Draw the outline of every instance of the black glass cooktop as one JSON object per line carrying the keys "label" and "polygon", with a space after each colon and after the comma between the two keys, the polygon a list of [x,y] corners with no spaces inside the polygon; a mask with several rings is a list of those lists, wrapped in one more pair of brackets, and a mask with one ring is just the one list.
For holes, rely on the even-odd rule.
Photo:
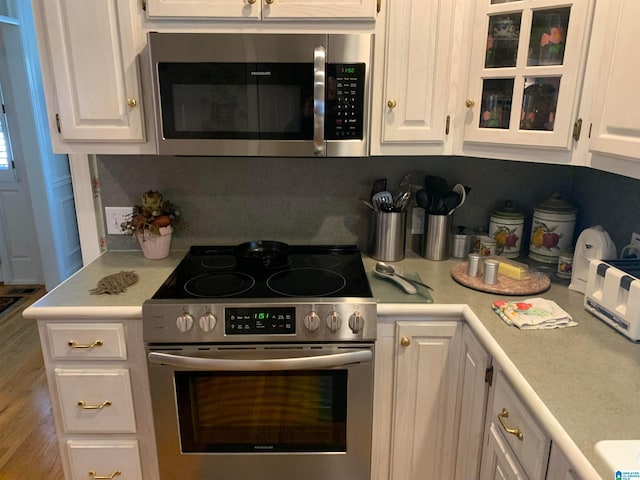
{"label": "black glass cooktop", "polygon": [[233,246],[193,246],[185,257],[155,294],[153,299],[218,298],[268,298],[363,297],[373,297],[371,292],[359,250],[356,246],[348,245],[329,246],[325,245],[313,246],[290,246],[288,253],[283,259],[268,266],[238,257]]}

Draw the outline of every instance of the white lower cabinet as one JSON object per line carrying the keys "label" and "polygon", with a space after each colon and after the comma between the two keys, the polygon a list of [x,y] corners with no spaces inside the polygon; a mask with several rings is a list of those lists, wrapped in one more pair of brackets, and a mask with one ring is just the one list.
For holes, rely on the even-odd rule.
{"label": "white lower cabinet", "polygon": [[485,438],[485,447],[483,454],[480,480],[486,480],[498,478],[541,480],[546,478],[547,465],[551,441],[537,424],[533,415],[522,402],[501,371],[497,369],[494,376],[494,381],[487,411]]}
{"label": "white lower cabinet", "polygon": [[108,479],[139,480],[155,480],[159,479],[144,348],[142,341],[142,321],[137,319],[107,320],[95,318],[76,321],[62,320],[39,320],[38,325],[52,408],[64,471],[66,480]]}
{"label": "white lower cabinet", "polygon": [[463,479],[476,478],[479,466],[487,388],[484,381],[490,358],[465,325],[457,321],[426,321],[398,321],[390,323],[379,323],[376,350],[376,389],[374,403],[374,431],[372,463],[372,480],[439,479]]}
{"label": "white lower cabinet", "polygon": [[528,478],[503,436],[496,425],[492,423],[487,436],[487,442],[484,450],[483,457],[482,470],[480,478],[487,480],[527,480]]}
{"label": "white lower cabinet", "polygon": [[473,334],[468,326],[464,324],[462,330],[462,335],[458,389],[458,412],[459,416],[458,425],[457,453],[455,475],[455,480],[466,480],[478,478],[482,452],[482,443],[489,386],[488,380],[492,359]]}
{"label": "white lower cabinet", "polygon": [[77,369],[55,368],[56,384],[65,432],[87,432],[135,433],[135,419],[130,379],[128,369],[121,368],[101,369]]}
{"label": "white lower cabinet", "polygon": [[396,322],[396,363],[394,379],[394,401],[392,421],[391,479],[428,478],[453,478],[456,439],[454,434],[457,374],[461,324],[457,322]]}
{"label": "white lower cabinet", "polygon": [[574,469],[572,465],[564,454],[552,442],[547,471],[547,480],[580,480],[581,477],[578,474]]}
{"label": "white lower cabinet", "polygon": [[70,466],[71,480],[98,479],[110,479],[143,480],[142,475],[138,442],[122,440],[118,441],[78,441],[68,440],[66,445]]}

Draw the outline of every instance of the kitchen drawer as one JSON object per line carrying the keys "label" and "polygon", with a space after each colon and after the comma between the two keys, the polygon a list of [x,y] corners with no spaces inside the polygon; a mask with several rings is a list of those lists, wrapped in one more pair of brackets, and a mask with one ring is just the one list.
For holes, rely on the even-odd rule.
{"label": "kitchen drawer", "polygon": [[48,323],[46,327],[47,337],[49,341],[49,348],[52,359],[57,360],[89,359],[102,360],[127,360],[127,355],[124,328],[123,324],[109,323],[80,324],[74,323]]}
{"label": "kitchen drawer", "polygon": [[491,423],[488,440],[483,456],[484,458],[480,478],[484,480],[499,480],[528,480],[528,477],[521,466],[508,445],[502,434],[500,424]]}
{"label": "kitchen drawer", "polygon": [[56,368],[54,372],[60,407],[65,432],[72,433],[134,433],[136,430],[130,378],[128,369],[122,368],[100,369],[74,369]]}
{"label": "kitchen drawer", "polygon": [[[500,372],[496,377],[494,396],[489,410],[492,421],[499,430],[531,480],[544,480],[550,446],[550,441],[536,423],[531,414],[524,405]],[[506,429],[512,429],[509,433]]]}
{"label": "kitchen drawer", "polygon": [[132,480],[142,480],[138,441],[119,440],[113,441],[82,441],[68,440],[66,445],[72,480],[85,480],[93,478],[108,478]]}

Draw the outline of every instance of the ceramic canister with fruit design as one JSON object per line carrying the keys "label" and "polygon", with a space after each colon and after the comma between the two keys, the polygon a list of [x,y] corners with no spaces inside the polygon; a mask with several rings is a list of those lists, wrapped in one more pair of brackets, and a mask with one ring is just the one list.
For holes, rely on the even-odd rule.
{"label": "ceramic canister with fruit design", "polygon": [[509,258],[517,258],[520,254],[521,244],[524,222],[524,215],[516,209],[512,201],[506,200],[501,210],[497,210],[493,212],[490,218],[489,231],[489,235],[496,240],[496,254]]}
{"label": "ceramic canister with fruit design", "polygon": [[564,201],[559,193],[555,192],[550,198],[538,204],[534,209],[529,250],[529,257],[537,261],[548,263],[557,263],[560,252],[569,249],[572,244],[577,209]]}

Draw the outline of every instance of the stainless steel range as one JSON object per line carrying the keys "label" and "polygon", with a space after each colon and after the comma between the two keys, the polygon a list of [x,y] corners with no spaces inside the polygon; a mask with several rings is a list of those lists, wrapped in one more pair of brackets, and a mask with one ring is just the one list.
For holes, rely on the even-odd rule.
{"label": "stainless steel range", "polygon": [[357,480],[370,478],[374,345],[376,334],[376,303],[371,293],[359,251],[355,246],[289,246],[275,242],[253,242],[234,247],[193,247],[151,300],[143,305],[144,339],[147,351],[158,457],[162,479],[256,480],[261,479]]}

